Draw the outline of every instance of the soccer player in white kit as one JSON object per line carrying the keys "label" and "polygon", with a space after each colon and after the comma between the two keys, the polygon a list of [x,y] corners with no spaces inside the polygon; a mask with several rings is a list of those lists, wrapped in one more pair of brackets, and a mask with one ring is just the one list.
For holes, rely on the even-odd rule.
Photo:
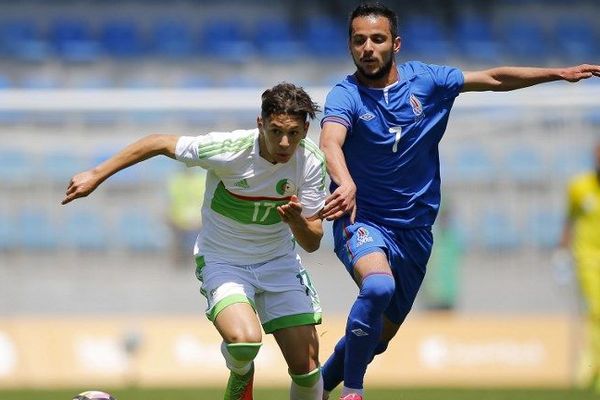
{"label": "soccer player in white kit", "polygon": [[208,170],[205,197],[202,208],[203,224],[195,245],[196,275],[201,282],[201,291],[208,303],[206,314],[223,338],[221,349],[228,367],[231,372],[224,398],[228,400],[251,400],[255,358],[261,345],[263,330],[274,335],[287,363],[291,379],[290,400],[320,400],[322,396],[322,381],[318,356],[318,340],[315,325],[321,323],[321,308],[317,294],[308,273],[302,266],[295,248],[296,243],[309,252],[317,250],[323,234],[322,222],[318,215],[326,199],[324,157],[316,145],[306,137],[310,119],[314,118],[318,107],[303,89],[292,84],[281,83],[263,93],[261,112],[255,129],[229,132],[214,132],[194,137],[156,134],[147,136],[128,146],[96,167],[76,175],[70,181],[63,204],[88,195],[106,179],[120,170],[151,157],[162,154],[183,162],[189,166],[199,166]]}

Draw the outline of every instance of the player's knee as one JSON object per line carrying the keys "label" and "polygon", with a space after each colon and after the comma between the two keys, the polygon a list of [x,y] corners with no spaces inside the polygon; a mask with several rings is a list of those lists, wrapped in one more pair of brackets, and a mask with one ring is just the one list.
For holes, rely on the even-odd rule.
{"label": "player's knee", "polygon": [[252,343],[246,343],[242,342],[240,343],[233,343],[225,344],[226,351],[236,360],[239,361],[249,362],[254,360],[258,353],[263,343],[258,342]]}
{"label": "player's knee", "polygon": [[320,381],[321,377],[321,370],[319,366],[311,371],[303,374],[295,374],[288,370],[288,372],[293,382],[302,387],[313,387]]}
{"label": "player's knee", "polygon": [[395,291],[395,281],[392,275],[385,274],[375,274],[368,276],[363,280],[360,292],[360,296],[367,298],[374,303],[377,308],[385,308],[389,303]]}

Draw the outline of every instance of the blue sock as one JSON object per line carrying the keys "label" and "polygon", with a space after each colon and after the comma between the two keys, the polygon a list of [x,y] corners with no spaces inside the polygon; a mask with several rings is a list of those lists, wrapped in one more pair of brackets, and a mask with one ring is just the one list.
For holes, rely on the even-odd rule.
{"label": "blue sock", "polygon": [[[344,335],[337,343],[332,354],[325,363],[322,368],[322,373],[324,384],[324,390],[331,392],[344,380],[344,369],[345,347],[346,339]],[[369,363],[373,360],[375,356],[384,352],[388,346],[388,342],[379,342],[376,347],[369,361]]]}
{"label": "blue sock", "polygon": [[368,276],[364,279],[358,296],[350,312],[347,323],[345,336],[344,379],[344,386],[349,388],[362,389],[364,377],[368,363],[374,358],[375,350],[379,343],[383,324],[383,313],[387,307],[393,295],[395,288],[395,282],[393,276],[386,274],[374,274]]}
{"label": "blue sock", "polygon": [[322,367],[322,374],[324,386],[324,390],[331,391],[343,380],[344,372],[345,344],[346,340],[345,336],[339,340],[334,349],[334,351]]}

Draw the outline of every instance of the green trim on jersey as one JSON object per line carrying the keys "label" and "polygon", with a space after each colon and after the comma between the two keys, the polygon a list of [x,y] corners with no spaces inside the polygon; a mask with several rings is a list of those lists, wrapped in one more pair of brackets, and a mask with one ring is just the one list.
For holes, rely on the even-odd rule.
{"label": "green trim on jersey", "polygon": [[219,313],[224,309],[229,306],[233,304],[240,303],[246,303],[251,305],[254,310],[256,310],[254,303],[250,299],[244,295],[240,294],[233,294],[235,295],[228,296],[218,302],[211,308],[207,314],[208,319],[213,322],[214,322]]}
{"label": "green trim on jersey", "polygon": [[265,333],[269,334],[281,329],[298,326],[309,325],[313,325],[320,324],[322,319],[322,315],[319,311],[318,313],[306,313],[287,316],[276,318],[267,322],[263,324],[263,329]]}
{"label": "green trim on jersey", "polygon": [[277,211],[277,207],[288,203],[288,199],[276,200],[240,199],[227,190],[222,182],[219,182],[213,196],[211,203],[211,209],[215,212],[242,224],[274,225],[281,222],[281,218]]}
{"label": "green trim on jersey", "polygon": [[315,155],[316,158],[320,161],[321,167],[321,180],[322,184],[319,188],[319,190],[323,190],[325,188],[326,176],[326,159],[324,153],[313,143],[304,139],[299,144],[310,152]]}
{"label": "green trim on jersey", "polygon": [[198,149],[198,155],[199,159],[207,158],[216,155],[229,152],[233,153],[241,151],[253,146],[254,145],[255,137],[254,132],[246,136],[236,139],[226,139],[221,141],[217,141],[201,145]]}

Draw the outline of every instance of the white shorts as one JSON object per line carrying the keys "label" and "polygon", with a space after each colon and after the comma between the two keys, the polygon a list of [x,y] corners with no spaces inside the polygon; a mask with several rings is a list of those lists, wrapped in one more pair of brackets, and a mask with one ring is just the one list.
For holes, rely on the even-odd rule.
{"label": "white shorts", "polygon": [[232,265],[226,262],[213,259],[206,259],[201,256],[197,258],[196,276],[201,282],[201,292],[206,298],[208,303],[206,314],[210,320],[214,321],[219,312],[229,305],[237,303],[249,303],[256,310],[266,334],[281,329],[295,326],[321,324],[321,308],[317,293],[312,283],[309,273],[302,267],[299,256],[295,254],[289,254],[261,263],[249,265]]}

